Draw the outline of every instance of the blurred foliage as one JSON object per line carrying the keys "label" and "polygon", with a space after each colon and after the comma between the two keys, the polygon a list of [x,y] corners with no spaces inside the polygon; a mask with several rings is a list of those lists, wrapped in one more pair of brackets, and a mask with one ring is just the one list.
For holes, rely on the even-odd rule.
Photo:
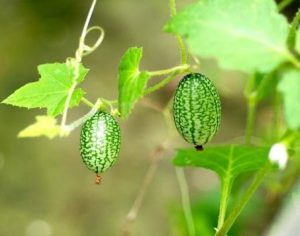
{"label": "blurred foliage", "polygon": [[[104,177],[100,187],[93,184],[94,176],[82,163],[79,153],[79,129],[66,139],[57,138],[51,141],[45,138],[33,139],[17,139],[18,132],[25,126],[32,122],[38,112],[0,105],[0,189],[0,236],[15,235],[38,236],[59,235],[68,236],[105,235],[110,236],[119,235],[126,215],[142,183],[142,179],[150,162],[149,154],[154,147],[162,142],[167,135],[167,129],[160,114],[146,107],[138,105],[128,120],[122,124],[122,148],[119,161]],[[91,1],[51,0],[44,1],[32,0],[0,0],[1,11],[0,16],[0,99],[2,100],[22,85],[38,78],[36,65],[48,62],[64,62],[66,57],[73,56],[78,44],[79,36]],[[83,86],[92,100],[100,96],[110,99],[117,98],[117,75],[119,60],[129,46],[144,46],[144,59],[141,68],[163,69],[178,64],[179,56],[175,39],[171,36],[163,33],[162,28],[169,18],[168,1],[156,0],[105,0],[98,3],[92,22],[103,27],[107,33],[103,45],[83,62],[91,70]],[[168,152],[161,161],[153,183],[147,194],[139,216],[131,229],[132,235],[183,236],[186,232],[180,205],[179,191],[171,161],[172,153]],[[221,143],[243,135],[245,120],[245,109],[242,89],[245,83],[245,75],[237,72],[218,69],[214,60],[201,60],[201,70],[215,81],[222,95],[222,126],[214,142]],[[215,188],[215,181],[208,179],[191,187],[193,203],[193,211],[199,235],[203,235],[216,225],[218,200],[216,192],[208,197],[200,198],[198,194],[203,192],[207,184]],[[267,212],[249,214],[246,210],[247,217],[232,230],[233,235],[257,235],[263,230],[262,221]],[[151,102],[161,107],[165,105],[171,97],[177,82],[173,81],[169,86],[150,96]],[[70,122],[86,112],[88,108],[82,107],[70,114]],[[263,122],[269,119],[270,110],[264,105],[261,109],[264,115],[257,117]],[[246,208],[264,211],[260,206],[264,201],[261,193],[258,197],[257,205]],[[184,1],[178,0],[179,9],[193,0]],[[198,173],[204,177],[204,172],[189,169],[189,174]],[[185,146],[184,142],[178,139],[173,146]],[[293,12],[289,7],[286,12]],[[266,131],[259,129],[257,133]]]}
{"label": "blurred foliage", "polygon": [[[217,224],[218,215],[219,209],[219,192],[214,190],[204,194],[196,196],[192,204],[192,212],[195,224],[196,230],[196,235],[213,236],[215,233],[214,228]],[[259,226],[264,220],[263,218],[265,214],[263,204],[264,204],[261,200],[261,196],[257,195],[249,204],[241,215],[239,219],[229,232],[229,236],[236,236],[240,235],[247,236],[257,236],[261,233],[256,233],[257,229],[252,229],[253,225]],[[184,236],[188,235],[184,216],[181,208],[178,204],[174,203],[169,205],[168,209],[170,221],[170,231],[172,236]]]}

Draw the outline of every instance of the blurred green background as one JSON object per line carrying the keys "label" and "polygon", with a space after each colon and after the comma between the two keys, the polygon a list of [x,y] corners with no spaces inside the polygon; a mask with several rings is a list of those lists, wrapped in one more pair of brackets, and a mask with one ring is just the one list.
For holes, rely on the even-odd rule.
{"label": "blurred green background", "polygon": [[[79,130],[74,131],[68,138],[58,138],[51,140],[44,138],[20,139],[16,137],[19,131],[34,121],[34,117],[39,114],[45,114],[45,110],[30,110],[0,105],[0,236],[24,235],[29,236],[74,236],[99,235],[108,236],[121,235],[123,224],[136,196],[142,185],[143,179],[151,161],[150,154],[154,148],[165,140],[168,134],[166,125],[161,114],[139,103],[127,121],[121,122],[122,132],[122,145],[120,157],[116,165],[103,175],[103,183],[99,186],[94,185],[94,174],[83,165],[79,152]],[[0,0],[1,9],[0,14],[0,100],[4,99],[19,87],[38,78],[36,65],[50,62],[64,62],[67,57],[74,55],[78,41],[91,1],[67,0]],[[144,55],[142,61],[142,68],[150,70],[165,69],[179,64],[180,60],[175,38],[171,35],[163,33],[162,28],[169,18],[168,0],[104,0],[98,2],[92,20],[92,25],[99,25],[105,29],[106,34],[103,44],[93,54],[84,58],[83,63],[90,71],[83,85],[89,99],[94,102],[98,97],[113,99],[117,98],[117,73],[119,60],[129,46],[144,46]],[[181,236],[186,235],[185,227],[180,204],[180,193],[174,169],[171,162],[174,150],[164,153],[137,218],[130,228],[131,235],[144,236],[164,236],[168,235]],[[219,132],[213,143],[239,142],[243,136],[246,112],[243,92],[246,76],[240,73],[220,70],[214,60],[201,60],[200,70],[213,80],[220,91],[222,99],[222,124]],[[212,227],[216,225],[218,205],[218,178],[208,170],[188,168],[186,172],[194,208],[194,214],[200,232],[212,233]],[[146,98],[162,108],[171,98],[179,78],[166,87]],[[261,106],[256,129],[261,129],[263,121],[270,119],[270,112],[267,106]],[[69,122],[85,114],[89,109],[83,105],[69,113]],[[250,226],[236,234],[243,235],[256,235],[260,224],[252,217],[256,229]],[[172,147],[189,146],[179,137],[172,143]],[[192,0],[177,0],[179,10]],[[247,212],[249,219],[252,213]],[[264,132],[268,125],[264,124]]]}

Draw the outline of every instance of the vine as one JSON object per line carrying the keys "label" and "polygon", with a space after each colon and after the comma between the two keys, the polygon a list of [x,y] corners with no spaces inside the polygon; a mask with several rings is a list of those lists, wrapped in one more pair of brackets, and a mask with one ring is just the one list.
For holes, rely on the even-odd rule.
{"label": "vine", "polygon": [[[19,133],[19,137],[31,137],[46,136],[50,138],[66,136],[87,121],[98,111],[108,111],[112,116],[126,120],[137,103],[150,107],[162,114],[170,133],[163,144],[157,145],[153,151],[151,163],[139,192],[131,208],[126,217],[123,229],[123,235],[129,235],[130,225],[137,217],[147,190],[150,186],[161,158],[170,147],[175,133],[172,124],[171,106],[172,98],[163,109],[142,98],[168,85],[177,76],[192,72],[195,66],[190,63],[190,56],[195,59],[198,68],[198,57],[213,57],[226,69],[240,70],[250,76],[243,94],[246,99],[247,113],[244,145],[235,144],[215,146],[208,146],[202,153],[191,148],[178,149],[173,161],[181,195],[183,215],[187,230],[187,235],[192,236],[198,235],[195,218],[193,214],[187,181],[182,167],[190,166],[210,169],[218,175],[221,185],[218,221],[215,231],[215,236],[226,236],[242,211],[266,178],[265,177],[275,166],[283,171],[287,166],[290,150],[297,150],[300,125],[300,111],[297,101],[300,91],[299,86],[300,66],[298,28],[300,20],[300,11],[298,10],[290,25],[279,12],[284,10],[293,1],[283,0],[277,6],[273,0],[267,0],[256,2],[246,1],[242,4],[238,1],[225,0],[219,3],[212,1],[201,1],[177,13],[175,0],[169,0],[170,16],[171,18],[164,28],[166,32],[173,33],[177,41],[180,57],[180,64],[170,68],[151,71],[139,69],[144,50],[140,47],[132,47],[126,50],[120,61],[118,72],[118,99],[110,100],[100,97],[93,103],[84,96],[85,92],[79,87],[89,72],[82,63],[84,57],[94,52],[103,43],[105,32],[100,26],[89,27],[90,22],[97,0],[93,0],[84,24],[75,53],[75,57],[67,58],[66,63],[50,63],[37,66],[40,76],[39,80],[23,86],[1,102],[11,105],[29,108],[44,108],[48,110],[46,115],[36,117],[36,122],[27,127]],[[268,96],[272,98],[272,110],[273,120],[272,141],[263,147],[252,143],[260,101],[266,101]],[[228,206],[233,184],[240,174],[253,171],[254,173],[252,182],[236,201],[232,208]],[[90,107],[90,111],[74,121],[67,124],[69,110],[80,104]],[[93,31],[100,33],[94,44],[90,46],[86,44],[86,38]],[[299,166],[284,178],[292,184],[299,175]],[[162,77],[153,85],[148,87],[148,82],[155,77]],[[217,20],[215,15],[219,14],[219,8],[225,13]],[[233,43],[237,49],[234,56],[227,56],[232,54]],[[283,191],[289,191],[291,184],[287,184]],[[279,124],[283,115],[285,119],[284,125]],[[61,116],[60,124],[57,124],[57,116]],[[258,22],[262,23],[258,26],[252,27]],[[242,24],[246,19],[249,24]],[[241,9],[238,13],[233,9]],[[210,134],[206,140],[214,136]],[[259,9],[260,15],[254,10]],[[270,87],[273,94],[270,96]],[[213,94],[211,89],[209,95]]]}

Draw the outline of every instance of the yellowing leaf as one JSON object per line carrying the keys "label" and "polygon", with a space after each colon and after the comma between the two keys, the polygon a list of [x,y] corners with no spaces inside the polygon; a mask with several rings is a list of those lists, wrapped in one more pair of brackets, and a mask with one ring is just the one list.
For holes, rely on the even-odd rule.
{"label": "yellowing leaf", "polygon": [[32,137],[45,136],[51,139],[59,135],[60,131],[60,126],[56,124],[56,120],[54,117],[48,116],[37,116],[36,119],[36,123],[30,125],[21,131],[20,132],[17,136],[23,138],[28,137]]}

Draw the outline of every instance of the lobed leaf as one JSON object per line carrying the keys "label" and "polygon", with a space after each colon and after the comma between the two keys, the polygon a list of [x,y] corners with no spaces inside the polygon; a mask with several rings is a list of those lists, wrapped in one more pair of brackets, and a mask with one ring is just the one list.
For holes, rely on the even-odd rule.
{"label": "lobed leaf", "polygon": [[[40,79],[36,82],[29,83],[25,85],[17,90],[2,102],[3,103],[21,107],[32,108],[47,108],[47,114],[53,116],[59,115],[63,112],[66,99],[69,91],[72,85],[73,75],[73,68],[65,63],[54,63],[52,64],[45,64],[38,66],[38,70],[40,75],[41,75]],[[81,98],[84,94],[84,91],[81,89],[75,89],[70,102],[70,107],[73,107],[79,104]],[[80,70],[80,75],[77,82],[82,82],[88,71],[88,70],[81,65]]]}
{"label": "lobed leaf", "polygon": [[191,52],[201,57],[216,58],[220,64],[224,68],[241,70],[248,73],[252,73],[256,71],[267,72],[271,70],[282,62],[287,61],[294,60],[286,45],[286,40],[289,30],[289,25],[284,16],[278,13],[277,7],[275,1],[271,0],[240,0],[236,1],[228,0],[202,0],[195,4],[191,5],[181,12],[176,15],[165,27],[165,31],[179,34],[185,38]]}
{"label": "lobed leaf", "polygon": [[287,125],[289,128],[295,130],[300,128],[300,108],[299,104],[300,88],[300,71],[295,69],[293,69],[288,71],[284,74],[277,87],[277,90],[282,94],[284,107],[284,114]]}
{"label": "lobed leaf", "polygon": [[120,63],[119,67],[118,82],[119,88],[119,92],[118,101],[120,114],[123,119],[127,118],[129,114],[133,108],[135,103],[142,97],[148,81],[150,76],[147,72],[143,71],[139,71],[139,67],[140,61],[142,57],[142,48],[132,47],[127,50],[123,56]]}

